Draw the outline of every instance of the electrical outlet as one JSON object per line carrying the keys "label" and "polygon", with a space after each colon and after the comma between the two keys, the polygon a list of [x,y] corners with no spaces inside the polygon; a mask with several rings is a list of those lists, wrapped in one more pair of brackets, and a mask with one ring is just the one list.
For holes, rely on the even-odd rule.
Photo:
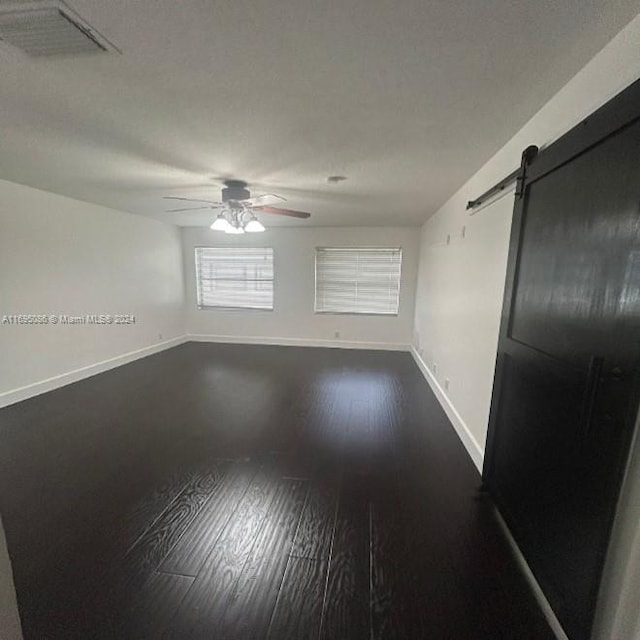
{"label": "electrical outlet", "polygon": [[444,386],[445,390],[449,390],[449,386],[450,382],[448,378],[445,378],[444,382]]}
{"label": "electrical outlet", "polygon": [[451,237],[450,234],[447,234],[446,239],[446,244],[449,245],[451,241]]}
{"label": "electrical outlet", "polygon": [[161,333],[158,334],[158,339],[161,340],[163,339],[163,334]]}
{"label": "electrical outlet", "polygon": [[339,339],[341,334],[340,335],[340,331],[335,331],[334,334],[334,338]]}

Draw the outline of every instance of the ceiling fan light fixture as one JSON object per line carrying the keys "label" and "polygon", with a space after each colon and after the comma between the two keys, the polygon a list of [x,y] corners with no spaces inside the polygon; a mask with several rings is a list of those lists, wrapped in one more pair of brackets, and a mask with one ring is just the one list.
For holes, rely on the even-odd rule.
{"label": "ceiling fan light fixture", "polygon": [[216,219],[210,227],[212,230],[219,231],[223,231],[227,232],[228,229],[231,228],[231,225],[223,214],[219,214]]}
{"label": "ceiling fan light fixture", "polygon": [[246,224],[244,230],[247,232],[251,233],[264,232],[266,229],[262,223],[258,219],[253,218]]}
{"label": "ceiling fan light fixture", "polygon": [[252,198],[246,182],[239,180],[224,180],[225,187],[222,191],[222,202],[179,196],[164,196],[165,199],[192,202],[199,206],[166,210],[170,213],[177,213],[211,209],[216,210],[217,216],[210,225],[210,229],[231,234],[258,233],[266,231],[265,226],[256,217],[255,213],[286,216],[303,219],[309,218],[311,213],[262,204],[265,198],[287,199],[275,194],[263,194]]}

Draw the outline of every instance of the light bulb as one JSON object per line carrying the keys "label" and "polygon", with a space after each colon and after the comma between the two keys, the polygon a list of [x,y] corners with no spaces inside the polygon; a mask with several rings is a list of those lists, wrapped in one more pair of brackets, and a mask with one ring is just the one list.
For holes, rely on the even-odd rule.
{"label": "light bulb", "polygon": [[223,231],[227,232],[227,231],[231,226],[223,214],[219,214],[216,219],[210,227],[213,230],[219,231]]}
{"label": "light bulb", "polygon": [[266,230],[264,226],[260,221],[254,218],[247,223],[245,227],[245,231],[250,233],[257,232],[263,232]]}

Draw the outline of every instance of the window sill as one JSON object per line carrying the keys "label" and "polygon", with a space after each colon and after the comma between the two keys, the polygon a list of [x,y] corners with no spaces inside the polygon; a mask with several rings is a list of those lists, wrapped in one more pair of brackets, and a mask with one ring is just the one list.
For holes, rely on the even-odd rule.
{"label": "window sill", "polygon": [[218,306],[197,306],[197,311],[246,311],[257,312],[255,311],[273,312],[273,307],[269,308],[257,307],[240,307]]}
{"label": "window sill", "polygon": [[364,312],[354,312],[322,311],[314,310],[314,313],[318,315],[344,315],[361,316],[384,317],[398,317],[399,313],[398,312],[392,313],[386,313]]}

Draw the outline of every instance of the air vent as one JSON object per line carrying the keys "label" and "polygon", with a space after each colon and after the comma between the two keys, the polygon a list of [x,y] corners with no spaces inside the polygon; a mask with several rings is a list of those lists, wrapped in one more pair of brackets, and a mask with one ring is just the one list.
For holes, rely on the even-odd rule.
{"label": "air vent", "polygon": [[109,51],[111,47],[93,30],[81,23],[60,7],[0,12],[0,39],[20,49],[29,55],[38,57],[45,56],[67,55]]}

